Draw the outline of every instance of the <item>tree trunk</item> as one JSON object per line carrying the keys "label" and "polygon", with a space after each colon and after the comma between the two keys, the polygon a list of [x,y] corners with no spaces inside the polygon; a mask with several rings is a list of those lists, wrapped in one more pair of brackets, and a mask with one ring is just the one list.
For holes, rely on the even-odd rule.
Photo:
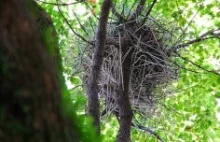
{"label": "tree trunk", "polygon": [[61,110],[61,83],[59,82],[58,71],[48,53],[48,51],[44,45],[38,33],[36,23],[29,13],[26,0],[0,0],[0,63],[1,67],[0,76],[0,141],[9,142],[17,141],[18,142],[28,141],[55,142],[78,141],[78,136],[74,128],[74,122],[66,120],[63,116]]}
{"label": "tree trunk", "polygon": [[97,34],[96,35],[96,39],[94,53],[91,70],[89,74],[89,76],[87,80],[87,89],[86,87],[88,98],[88,111],[94,120],[94,125],[97,129],[97,133],[100,134],[100,118],[98,92],[98,79],[101,69],[103,59],[103,55],[105,50],[106,33],[106,28],[108,20],[109,12],[112,4],[112,0],[104,0],[103,5],[102,3],[101,13],[99,21],[99,25]]}
{"label": "tree trunk", "polygon": [[[125,55],[125,53],[129,52],[122,65],[123,73],[123,84],[122,83],[116,91],[118,92],[116,94],[118,98],[116,99],[119,110],[120,122],[120,126],[117,137],[117,142],[129,142],[130,140],[130,131],[132,120],[132,114],[131,107],[129,99],[129,91],[130,79],[131,69],[132,51],[128,52],[128,46],[127,48],[126,46],[122,48],[122,51]],[[122,91],[122,87],[123,85],[123,90]]]}

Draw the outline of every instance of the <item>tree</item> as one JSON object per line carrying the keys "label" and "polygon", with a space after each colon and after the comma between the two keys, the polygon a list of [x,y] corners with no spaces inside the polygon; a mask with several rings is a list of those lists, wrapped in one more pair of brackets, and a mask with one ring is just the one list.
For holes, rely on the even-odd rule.
{"label": "tree", "polygon": [[[20,142],[25,141],[39,141],[46,142],[81,141],[79,140],[86,141],[95,136],[83,136],[84,132],[90,133],[81,129],[82,125],[78,123],[83,121],[75,116],[74,112],[69,112],[66,107],[69,102],[64,99],[69,96],[63,96],[65,91],[64,80],[62,77],[62,70],[59,52],[57,52],[59,46],[54,46],[56,42],[56,39],[51,41],[45,38],[44,34],[54,32],[54,28],[50,20],[49,21],[49,28],[44,29],[40,29],[42,23],[38,24],[34,16],[39,16],[39,10],[43,10],[35,3],[30,1],[20,0],[4,0],[0,2],[0,40],[1,44],[0,51],[1,78],[0,93],[0,141],[16,141]],[[42,19],[48,21],[45,17],[37,17]],[[44,14],[46,16],[45,12],[41,11],[40,14]],[[52,45],[49,47],[48,41]]]}
{"label": "tree", "polygon": [[[206,2],[202,3],[199,1],[188,2],[184,1],[175,1],[171,2],[155,0],[150,2],[144,0],[134,1],[119,0],[113,4],[107,28],[107,33],[106,44],[102,66],[98,83],[94,86],[99,87],[99,93],[104,99],[100,98],[101,103],[101,107],[108,111],[101,114],[105,115],[111,112],[118,118],[120,125],[124,123],[123,118],[127,119],[127,123],[125,123],[126,131],[126,136],[121,136],[128,141],[130,133],[130,127],[141,129],[160,140],[152,129],[144,127],[135,122],[132,122],[130,118],[131,116],[129,108],[124,105],[131,103],[133,121],[135,117],[144,124],[141,117],[142,111],[137,111],[142,100],[148,100],[149,106],[156,104],[155,97],[159,98],[164,96],[153,96],[156,94],[164,94],[164,92],[159,92],[160,88],[150,87],[148,86],[154,86],[164,87],[157,84],[155,85],[146,81],[143,83],[138,81],[145,77],[145,75],[139,76],[135,80],[134,75],[144,74],[144,68],[150,68],[158,76],[153,76],[153,74],[148,75],[153,77],[149,79],[160,77],[162,71],[169,71],[169,68],[175,68],[172,66],[162,67],[172,63],[164,59],[171,58],[176,67],[182,70],[180,74],[181,76],[180,81],[176,87],[179,89],[185,89],[184,82],[190,85],[189,80],[198,83],[201,91],[187,89],[189,94],[199,94],[204,97],[204,92],[209,92],[208,90],[214,88],[211,85],[207,90],[201,89],[202,86],[200,81],[207,81],[209,77],[200,74],[208,72],[213,74],[212,78],[218,77],[218,71],[213,71],[213,68],[208,65],[205,60],[208,58],[208,54],[213,52],[215,49],[209,49],[208,52],[200,45],[205,42],[209,46],[211,42],[215,48],[219,37],[219,21],[215,18],[219,15],[216,11],[214,2]],[[92,10],[93,17],[88,19],[83,17],[89,17],[85,14],[84,16],[78,16],[76,11],[73,12],[75,19],[69,18],[65,8],[62,6],[69,6],[70,4],[60,2],[54,3],[47,0],[47,5],[58,5],[61,16],[77,37],[73,44],[83,49],[73,50],[74,57],[80,52],[81,56],[79,61],[83,61],[84,57],[88,57],[93,54],[84,54],[79,50],[84,50],[83,46],[88,47],[88,44],[92,46],[92,50],[97,48],[93,43],[98,41],[90,38],[92,33],[95,38],[97,34],[93,30],[97,24],[103,21],[98,16],[104,13],[100,10],[101,4],[97,4],[92,6],[85,2],[82,5],[86,7],[88,12]],[[169,97],[167,102],[160,102],[164,108],[181,109],[180,111],[186,118],[175,117],[174,119],[181,120],[177,128],[180,129],[182,124],[191,119],[192,110],[196,110],[197,117],[204,116],[198,105],[202,97],[193,97],[192,102],[196,102],[196,105],[188,105],[187,107],[184,105],[190,97],[188,95],[178,94],[179,101],[172,101]],[[183,137],[188,141],[192,140],[191,136],[196,137],[194,133],[205,134],[198,129],[192,129],[192,126],[184,126],[184,132],[181,130],[178,131],[179,137],[170,136],[169,141],[180,141]],[[198,28],[198,24],[193,21],[196,15],[212,17],[214,25],[203,31],[204,27]],[[146,53],[151,53],[151,57],[132,51],[123,48],[128,47],[132,44],[141,48],[140,44],[150,45]],[[125,99],[129,97],[128,88],[132,89],[137,88],[132,82],[138,82],[142,88],[136,89],[137,92],[141,92],[141,97],[137,96],[130,96],[133,100]],[[114,58],[120,58],[112,54],[114,50],[109,51],[112,47],[123,50],[121,54],[122,60],[120,62],[109,64]],[[115,68],[108,68],[108,70],[104,67],[112,66],[117,67],[117,64],[122,64],[121,69],[122,75],[119,73],[109,79],[106,76],[112,75]],[[140,58],[138,64],[132,64],[137,68],[130,69],[129,57],[131,62],[140,56],[144,58]],[[134,42],[123,41],[125,38],[123,31],[128,31],[128,35]],[[168,129],[175,133],[175,131],[172,126],[173,122],[169,122]],[[165,123],[168,118],[164,118],[155,128],[161,128],[160,123]],[[95,123],[99,125],[97,120],[99,117],[97,112],[94,116]],[[152,53],[149,48],[157,49],[158,53]],[[145,98],[142,91],[146,91],[147,96],[154,99]],[[213,57],[218,57],[216,47]],[[158,50],[161,47],[165,47],[168,51]],[[186,52],[193,53],[197,57],[192,57]],[[148,116],[148,119],[158,120],[152,116]],[[207,82],[219,82],[213,79]],[[112,104],[117,107],[114,109],[110,107]],[[158,134],[165,136],[160,130]],[[152,61],[151,64],[142,60]],[[213,103],[206,106],[214,107]],[[118,74],[122,79],[117,80]],[[116,43],[114,43],[114,39],[119,39]],[[93,73],[96,79],[97,72]],[[198,76],[192,73],[199,72]],[[163,57],[160,53],[168,55]],[[109,87],[113,93],[108,92]],[[63,23],[58,19],[57,23]],[[143,33],[137,35],[138,31]],[[99,111],[97,106],[95,112]],[[96,91],[95,96],[97,98],[97,89]],[[115,97],[109,94],[116,94]],[[200,119],[203,123],[206,120]],[[74,4],[73,8],[78,8]],[[169,74],[164,76],[169,78]],[[186,116],[186,112],[191,114]],[[133,102],[138,101],[137,105]],[[151,32],[142,32],[144,31],[153,31]],[[147,34],[149,37],[143,37]],[[206,109],[208,113],[210,109]],[[73,56],[70,56],[71,61]],[[74,73],[73,77],[77,76]],[[98,104],[96,99],[95,104]],[[184,100],[184,103],[179,103]],[[176,105],[176,108],[171,107]],[[124,116],[123,112],[127,113]],[[210,123],[206,126],[211,126]],[[132,31],[133,28],[137,30]],[[191,47],[186,49],[189,45]],[[189,7],[195,7],[192,9]],[[202,53],[200,49],[204,51]],[[149,70],[145,70],[149,73]],[[103,73],[108,73],[107,75]]]}
{"label": "tree", "polygon": [[106,35],[106,29],[108,18],[109,13],[112,3],[112,1],[110,0],[106,0],[103,2],[102,9],[102,13],[101,13],[98,31],[96,36],[95,49],[93,58],[92,62],[92,66],[87,82],[87,86],[88,104],[88,111],[90,115],[94,118],[94,123],[98,130],[98,135],[100,132],[100,116],[99,109],[98,90],[98,80],[101,69],[102,62],[105,49]]}

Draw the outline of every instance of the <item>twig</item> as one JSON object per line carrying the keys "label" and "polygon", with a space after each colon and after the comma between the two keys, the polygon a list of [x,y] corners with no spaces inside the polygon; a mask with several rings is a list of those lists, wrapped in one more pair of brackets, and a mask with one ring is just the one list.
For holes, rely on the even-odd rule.
{"label": "twig", "polygon": [[179,69],[185,69],[183,70],[189,71],[195,73],[203,73],[201,72],[200,72],[186,68],[177,64],[176,62],[173,62],[175,66],[176,65]]}
{"label": "twig", "polygon": [[135,5],[137,1],[138,0],[135,0],[131,6],[130,8],[126,19],[128,19],[130,16],[131,12]]}
{"label": "twig", "polygon": [[89,35],[85,28],[81,23],[76,13],[72,10],[72,11],[78,22],[83,31],[85,32],[87,36]]}
{"label": "twig", "polygon": [[176,42],[175,45],[180,42],[182,37],[185,35],[185,30],[186,32],[189,26],[190,26],[194,19],[197,15],[199,13],[200,9],[198,9],[198,11],[194,14],[192,18],[187,25],[182,31],[184,32],[178,37]]}
{"label": "twig", "polygon": [[157,138],[160,142],[164,142],[162,139],[157,133],[150,129],[150,128],[139,125],[135,125],[132,121],[132,126],[135,128],[142,130],[152,135]]}
{"label": "twig", "polygon": [[122,17],[122,15],[118,13],[116,9],[115,10],[115,5],[113,5],[112,8],[112,12],[118,19],[120,24],[121,21],[126,21],[124,17]]}
{"label": "twig", "polygon": [[152,9],[157,1],[158,0],[154,0],[150,7],[149,6],[149,10],[147,12],[145,16],[148,17],[152,10]]}
{"label": "twig", "polygon": [[212,73],[216,75],[220,76],[220,74],[215,71],[211,70],[209,70],[205,68],[200,65],[197,64],[190,60],[185,57],[184,57],[179,54],[177,54],[179,57],[186,61],[187,61],[198,68],[199,68],[207,72]]}
{"label": "twig", "polygon": [[141,13],[146,2],[146,0],[140,0],[139,4],[138,4],[136,9],[132,16],[131,17],[129,21],[136,19]]}
{"label": "twig", "polygon": [[[72,27],[69,22],[63,14],[59,6],[60,5],[56,6],[58,7],[59,12],[65,21],[66,23],[74,34],[80,38],[87,43],[91,45],[94,45],[92,43],[88,41],[81,35],[76,32]],[[57,4],[58,4],[58,0],[56,0]]]}
{"label": "twig", "polygon": [[[84,3],[87,8],[91,11],[93,11],[93,9],[89,4],[85,2],[86,3]],[[95,13],[92,13],[94,17],[98,20],[99,20],[99,19]]]}
{"label": "twig", "polygon": [[81,85],[78,85],[68,90],[70,91],[74,90],[79,87],[83,87],[82,83]]}
{"label": "twig", "polygon": [[85,0],[80,0],[75,2],[69,3],[60,3],[62,4],[58,3],[55,3],[47,2],[40,0],[34,0],[45,4],[46,4],[60,6],[68,6],[76,4],[83,2],[85,2]]}
{"label": "twig", "polygon": [[215,33],[220,30],[218,29],[216,30],[212,30],[208,31],[197,38],[189,41],[185,43],[178,45],[174,47],[174,51],[176,51],[178,49],[186,47],[192,44],[200,42],[208,39],[215,38],[220,38],[220,33]]}
{"label": "twig", "polygon": [[152,9],[157,1],[158,0],[154,0],[152,4],[151,5],[148,10],[142,23],[141,26],[145,23],[152,10]]}

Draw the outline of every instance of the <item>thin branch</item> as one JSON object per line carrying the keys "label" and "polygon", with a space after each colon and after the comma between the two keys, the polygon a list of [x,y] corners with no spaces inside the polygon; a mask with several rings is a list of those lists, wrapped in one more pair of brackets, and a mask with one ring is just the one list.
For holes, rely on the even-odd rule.
{"label": "thin branch", "polygon": [[145,16],[143,21],[142,22],[141,26],[139,27],[142,27],[146,21],[151,12],[151,10],[152,10],[154,6],[157,1],[158,0],[154,0],[150,7],[149,8]]}
{"label": "thin branch", "polygon": [[121,13],[122,16],[125,17],[125,9],[127,2],[127,0],[125,0],[123,3],[123,5]]}
{"label": "thin branch", "polygon": [[131,6],[130,8],[126,19],[128,19],[130,16],[131,12],[135,5],[137,1],[138,0],[135,0]]}
{"label": "thin branch", "polygon": [[143,9],[146,2],[146,0],[140,0],[139,4],[138,4],[136,9],[131,18],[129,21],[132,20],[136,19],[141,13]]}
{"label": "thin branch", "polygon": [[132,125],[135,129],[136,128],[140,130],[142,130],[152,135],[157,138],[160,142],[164,142],[162,139],[157,133],[150,129],[150,128],[139,125],[135,125],[132,121]]}
{"label": "thin branch", "polygon": [[82,83],[81,85],[78,85],[68,90],[71,91],[77,89],[75,88],[83,87]]}
{"label": "thin branch", "polygon": [[[63,18],[66,23],[74,34],[80,38],[87,43],[92,45],[92,43],[88,41],[81,35],[76,32],[72,27],[69,22],[63,14],[59,6],[60,5],[56,6],[58,7],[59,12]],[[56,0],[57,4],[58,4],[58,0]]]}
{"label": "thin branch", "polygon": [[120,24],[121,21],[126,21],[124,17],[122,17],[122,15],[118,13],[116,9],[115,10],[115,5],[113,5],[112,8],[112,12],[118,19]]}
{"label": "thin branch", "polygon": [[152,10],[154,6],[157,1],[158,0],[154,0],[152,4],[151,5],[148,10],[142,23],[141,26],[145,23]]}
{"label": "thin branch", "polygon": [[149,9],[146,14],[145,16],[148,17],[150,14],[152,10],[152,9],[157,1],[158,0],[154,0],[150,7],[149,8]]}
{"label": "thin branch", "polygon": [[216,75],[220,76],[220,74],[215,71],[211,70],[209,70],[205,68],[200,65],[197,64],[190,60],[185,57],[184,57],[179,54],[177,54],[179,57],[186,61],[190,63],[198,68],[210,73],[212,73]]}
{"label": "thin branch", "polygon": [[82,0],[70,3],[55,3],[47,2],[40,0],[36,0],[34,1],[40,2],[44,4],[46,4],[58,6],[68,6],[80,3],[85,2],[85,0]]}
{"label": "thin branch", "polygon": [[182,34],[178,37],[174,45],[177,45],[175,44],[180,43],[181,39],[185,36],[186,33],[184,32],[187,31],[187,30],[197,15],[199,13],[200,9],[198,9],[197,12],[196,12],[188,23],[186,27],[182,30]]}
{"label": "thin branch", "polygon": [[197,38],[189,41],[185,43],[178,45],[175,47],[174,46],[174,50],[175,50],[186,47],[192,44],[200,42],[208,39],[215,38],[220,38],[220,33],[217,33],[219,31],[220,32],[220,30],[218,29],[216,30],[212,30],[208,31]]}
{"label": "thin branch", "polygon": [[[93,8],[89,5],[91,4],[89,4],[85,2],[86,3],[84,3],[87,8],[91,11],[93,11]],[[98,20],[99,20],[99,16],[98,18],[97,15],[94,13],[92,13],[94,17]]]}
{"label": "thin branch", "polygon": [[198,74],[198,73],[202,73],[203,72],[199,72],[191,69],[186,68],[182,66],[178,65],[178,63],[174,62],[173,61],[174,65],[176,65],[178,68],[178,70],[181,69],[192,72]]}
{"label": "thin branch", "polygon": [[76,13],[72,10],[72,11],[78,22],[83,31],[85,32],[87,36],[89,35],[85,28],[81,23]]}

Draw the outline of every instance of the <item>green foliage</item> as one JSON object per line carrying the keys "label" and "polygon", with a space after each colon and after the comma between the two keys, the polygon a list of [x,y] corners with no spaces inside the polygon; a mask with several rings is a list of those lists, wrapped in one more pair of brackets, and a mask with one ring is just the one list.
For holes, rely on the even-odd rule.
{"label": "green foliage", "polygon": [[[172,84],[171,88],[175,88],[170,97],[165,102],[167,109],[159,107],[163,116],[153,117],[143,120],[139,118],[139,121],[147,121],[145,126],[151,126],[152,123],[155,123],[154,127],[156,131],[165,141],[177,142],[190,141],[196,141],[212,142],[219,141],[220,132],[218,128],[220,127],[216,115],[217,110],[216,105],[216,98],[220,98],[220,76],[207,71],[192,64],[188,60],[203,67],[207,70],[220,70],[219,64],[213,64],[220,61],[219,40],[211,39],[194,45],[180,52],[183,57],[187,59],[177,58],[174,59],[182,68],[179,73],[178,79]],[[52,19],[57,30],[63,60],[64,70],[68,75],[71,82],[75,88],[69,91],[68,95],[64,98],[64,102],[67,114],[73,114],[78,122],[78,126],[82,133],[83,141],[88,141],[95,138],[94,130],[91,126],[91,118],[85,117],[86,103],[86,99],[85,92],[81,85],[83,81],[79,79],[81,78],[73,71],[76,67],[78,70],[81,59],[73,60],[77,56],[83,53],[83,49],[79,39],[74,35],[66,24],[63,18],[59,13],[56,6],[50,5],[42,4],[43,8],[48,12]],[[158,0],[152,11],[152,16],[162,20],[166,19],[166,23],[170,22],[181,28],[176,34],[180,38],[180,42],[187,40],[191,40],[197,37],[206,31],[211,29],[220,27],[219,10],[220,4],[219,0],[205,1],[200,0],[186,1],[182,0],[176,1],[172,1]],[[93,32],[92,27],[95,29],[97,25],[97,19],[92,15],[91,10],[94,10],[96,16],[99,16],[101,0],[96,5],[91,5],[87,3],[72,5],[68,7],[60,7],[64,15],[70,23],[71,27],[85,38],[90,39]],[[118,127],[118,123],[114,116],[109,116],[108,119],[104,119],[102,126],[103,141],[110,142],[115,140]],[[150,134],[133,129],[132,132],[132,140],[139,142],[143,141],[156,142],[158,140]],[[127,1],[125,5],[125,13],[129,13],[129,9],[134,1]],[[122,4],[125,0],[115,0],[117,10],[121,10]],[[81,28],[78,20],[86,28],[87,33]],[[72,8],[79,19],[76,18],[72,12],[69,12]],[[147,1],[148,7],[153,1]],[[80,9],[85,9],[85,11],[80,13]],[[49,0],[47,2],[55,2]]]}

